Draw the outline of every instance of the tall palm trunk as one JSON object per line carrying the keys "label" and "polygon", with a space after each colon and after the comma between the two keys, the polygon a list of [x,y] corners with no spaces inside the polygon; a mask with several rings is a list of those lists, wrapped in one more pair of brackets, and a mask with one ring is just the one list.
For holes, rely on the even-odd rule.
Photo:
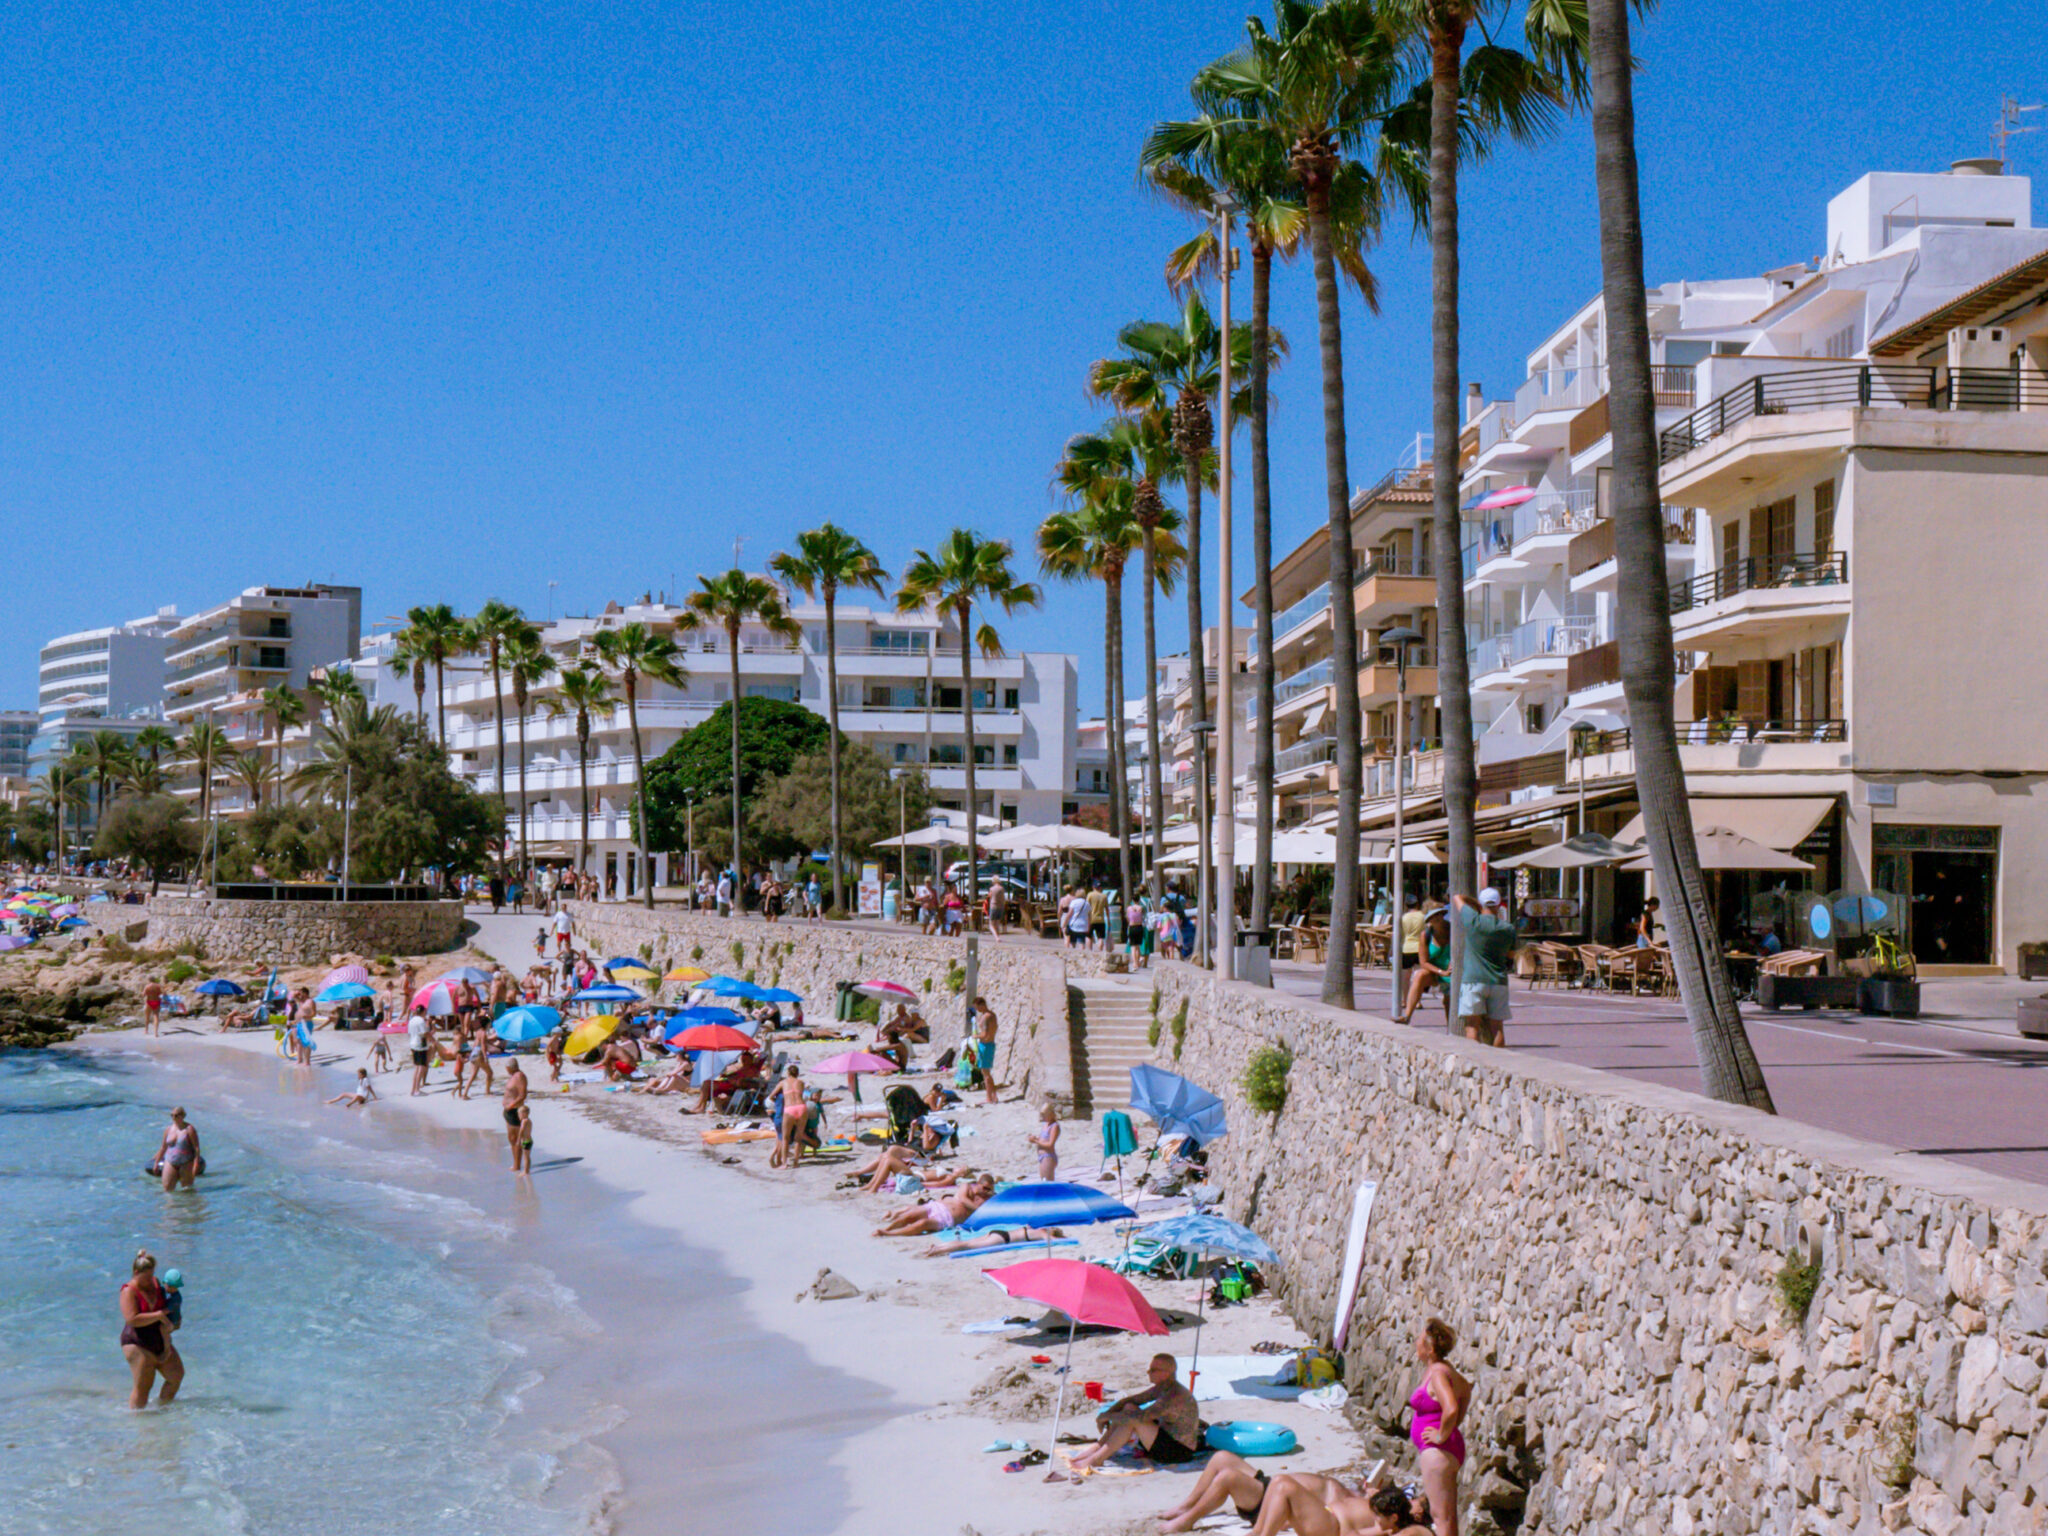
{"label": "tall palm trunk", "polygon": [[[1191,715],[1195,723],[1208,720],[1204,651],[1201,554],[1202,494],[1201,451],[1185,454],[1183,468],[1187,492],[1187,516],[1184,531],[1186,585],[1191,683]],[[1191,401],[1200,404],[1202,436],[1207,436],[1209,424],[1206,403],[1199,394],[1182,396],[1183,405]],[[1204,747],[1202,773],[1207,776],[1207,755]],[[1219,657],[1219,669],[1229,659]],[[1229,601],[1226,591],[1221,600]]]}
{"label": "tall palm trunk", "polygon": [[1271,530],[1271,497],[1268,428],[1268,346],[1272,250],[1255,242],[1252,247],[1253,298],[1250,433],[1253,518],[1255,633],[1258,656],[1255,682],[1257,719],[1253,745],[1253,772],[1256,798],[1251,927],[1258,931],[1271,927],[1271,853],[1275,814],[1275,750],[1274,729],[1275,689]]}
{"label": "tall palm trunk", "polygon": [[530,810],[526,795],[526,769],[527,761],[526,716],[529,700],[523,680],[514,676],[514,696],[518,719],[518,742],[519,754],[518,771],[520,862],[518,877],[523,884],[532,870],[528,837],[528,821]]}
{"label": "tall palm trunk", "polygon": [[[499,639],[494,635],[489,642],[489,661],[493,685],[496,745],[495,775],[501,797],[505,784],[505,726],[503,710],[503,688],[501,674],[501,652]],[[502,882],[505,876],[505,849],[501,839],[498,861],[499,876]]]}
{"label": "tall palm trunk", "polygon": [[1618,629],[1622,680],[1628,704],[1637,783],[1675,971],[1692,1029],[1705,1093],[1712,1098],[1774,1112],[1773,1102],[1738,1013],[1699,862],[1674,720],[1675,671],[1660,503],[1634,128],[1627,0],[1593,0],[1589,7],[1594,133],[1604,291],[1608,320],[1609,403],[1613,437],[1613,518],[1621,600]]}
{"label": "tall palm trunk", "polygon": [[1151,860],[1150,888],[1155,912],[1163,902],[1163,781],[1158,707],[1157,648],[1155,606],[1157,578],[1154,524],[1142,522],[1146,536],[1143,552],[1144,587],[1142,609],[1144,640],[1147,750],[1147,805]]}
{"label": "tall palm trunk", "polygon": [[741,771],[740,722],[740,698],[739,621],[733,620],[726,625],[729,647],[732,704],[731,737],[731,829],[732,840],[731,863],[734,884],[732,910],[736,915],[742,911],[741,886],[741,814],[740,793]]}
{"label": "tall palm trunk", "polygon": [[634,814],[636,841],[640,864],[640,876],[644,907],[651,911],[654,905],[651,863],[644,794],[644,759],[641,735],[637,717],[637,673],[627,668],[622,674],[629,714],[629,728],[635,765]]}
{"label": "tall palm trunk", "polygon": [[1126,774],[1122,702],[1123,681],[1122,616],[1123,560],[1115,559],[1105,574],[1106,652],[1105,709],[1112,791],[1110,805],[1112,834],[1118,838],[1119,899],[1128,905],[1132,896],[1131,833]]}
{"label": "tall palm trunk", "polygon": [[972,925],[971,913],[978,900],[978,833],[973,684],[970,635],[971,605],[963,600],[957,606],[961,640],[962,692],[965,742],[965,778],[967,809],[967,847],[968,851],[967,896],[970,930]]}
{"label": "tall palm trunk", "polygon": [[445,752],[447,741],[445,718],[445,676],[443,663],[437,659],[435,663],[435,677],[437,736]]}
{"label": "tall palm trunk", "polygon": [[577,734],[579,746],[579,771],[581,802],[581,829],[579,843],[578,866],[579,873],[589,873],[590,823],[590,802],[588,772],[588,742],[590,734],[590,723],[588,713],[579,711],[577,719]]}
{"label": "tall palm trunk", "polygon": [[[1460,379],[1458,196],[1460,65],[1467,22],[1458,5],[1440,4],[1433,8],[1431,29],[1430,224],[1432,267],[1432,402],[1433,470],[1432,554],[1436,567],[1437,657],[1443,748],[1443,795],[1448,825],[1448,878],[1450,891],[1474,894],[1477,882],[1474,819],[1477,785],[1466,630],[1459,493]],[[1462,929],[1453,926],[1454,974],[1462,952]],[[1402,792],[1397,764],[1396,793]]]}
{"label": "tall palm trunk", "polygon": [[1336,162],[1334,149],[1320,138],[1297,145],[1293,158],[1308,213],[1322,371],[1335,721],[1338,787],[1331,913],[1322,1000],[1346,1008],[1353,1006],[1353,950],[1358,908],[1358,822],[1362,797],[1361,714],[1356,675],[1359,662],[1356,612],[1352,602],[1353,569],[1339,295],[1330,228],[1329,198]]}
{"label": "tall palm trunk", "polygon": [[837,687],[836,654],[836,586],[828,581],[821,584],[821,595],[825,613],[827,656],[828,715],[830,735],[828,746],[829,756],[832,874],[832,902],[834,912],[845,912],[843,877],[839,701]]}
{"label": "tall palm trunk", "polygon": [[421,732],[425,732],[425,722],[424,697],[426,689],[425,669],[423,663],[414,663],[413,682],[416,699],[416,717],[418,726]]}
{"label": "tall palm trunk", "polygon": [[283,747],[284,725],[280,718],[276,723],[275,736],[275,748],[276,758],[274,766],[274,774],[276,786],[276,803],[281,807],[284,799],[284,786]]}

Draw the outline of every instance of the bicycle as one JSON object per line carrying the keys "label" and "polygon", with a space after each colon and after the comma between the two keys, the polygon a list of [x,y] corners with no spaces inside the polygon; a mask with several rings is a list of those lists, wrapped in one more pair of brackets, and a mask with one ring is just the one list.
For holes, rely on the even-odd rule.
{"label": "bicycle", "polygon": [[1872,961],[1877,975],[1893,979],[1917,980],[1917,963],[1913,956],[1900,945],[1894,935],[1874,932],[1870,937],[1869,957]]}

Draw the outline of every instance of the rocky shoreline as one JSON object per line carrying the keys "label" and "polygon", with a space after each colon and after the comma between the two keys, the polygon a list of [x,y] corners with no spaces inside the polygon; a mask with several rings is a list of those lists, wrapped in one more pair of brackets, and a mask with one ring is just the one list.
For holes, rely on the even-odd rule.
{"label": "rocky shoreline", "polygon": [[0,1051],[11,1049],[39,1049],[68,1041],[89,1027],[140,1011],[140,1000],[117,983],[82,977],[80,981],[59,991],[39,988],[0,988]]}

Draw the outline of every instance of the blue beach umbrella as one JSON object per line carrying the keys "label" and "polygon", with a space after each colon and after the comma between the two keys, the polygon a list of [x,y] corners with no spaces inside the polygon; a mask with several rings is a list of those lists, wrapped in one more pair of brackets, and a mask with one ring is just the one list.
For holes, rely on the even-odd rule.
{"label": "blue beach umbrella", "polygon": [[[1197,1213],[1148,1226],[1145,1236],[1205,1259],[1226,1257],[1278,1268],[1281,1262],[1277,1253],[1251,1229],[1214,1215]],[[1191,1381],[1197,1371],[1207,1285],[1198,1268],[1198,1315],[1190,1375]]]}
{"label": "blue beach umbrella", "polygon": [[757,989],[753,995],[759,1001],[774,1003],[792,1003],[801,1001],[801,995],[785,989],[771,988]]}
{"label": "blue beach umbrella", "polygon": [[601,983],[573,993],[568,1001],[575,1002],[602,1002],[611,1003],[639,1001],[643,995],[633,989],[616,983]]}
{"label": "blue beach umbrella", "polygon": [[224,978],[213,978],[198,984],[193,990],[198,994],[213,997],[239,997],[245,995],[245,989],[232,981]]}
{"label": "blue beach umbrella", "polygon": [[315,995],[314,1001],[318,1003],[336,1003],[376,997],[376,990],[362,983],[344,982],[327,987]]}
{"label": "blue beach umbrella", "polygon": [[551,1007],[535,1005],[510,1009],[496,1020],[491,1027],[499,1039],[508,1043],[522,1043],[544,1038],[561,1025],[562,1015]]}
{"label": "blue beach umbrella", "polygon": [[489,982],[492,978],[492,971],[471,965],[454,969],[435,979],[452,983],[465,981],[479,985]]}
{"label": "blue beach umbrella", "polygon": [[677,1008],[668,1015],[682,1027],[700,1024],[728,1024],[736,1027],[753,1021],[738,1011],[727,1008],[708,1006]]}
{"label": "blue beach umbrella", "polygon": [[714,975],[699,983],[691,990],[700,991],[715,996],[751,999],[756,997],[760,989],[753,984],[730,976]]}
{"label": "blue beach umbrella", "polygon": [[1146,1063],[1130,1067],[1132,1108],[1154,1119],[1162,1133],[1182,1132],[1203,1146],[1228,1134],[1224,1101],[1176,1074]]}
{"label": "blue beach umbrella", "polygon": [[1092,1224],[1123,1219],[1135,1219],[1136,1213],[1128,1206],[1099,1191],[1080,1185],[1054,1181],[1027,1181],[999,1191],[960,1224],[964,1229],[979,1230],[994,1227],[1041,1227]]}

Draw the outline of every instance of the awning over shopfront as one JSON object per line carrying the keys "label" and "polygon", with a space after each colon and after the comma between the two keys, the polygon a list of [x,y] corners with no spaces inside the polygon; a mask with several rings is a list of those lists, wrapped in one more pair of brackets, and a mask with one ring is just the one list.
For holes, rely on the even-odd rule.
{"label": "awning over shopfront", "polygon": [[[1716,827],[1725,828],[1772,849],[1783,851],[1793,849],[1807,838],[1836,804],[1832,797],[1772,797],[1732,798],[1695,796],[1689,801],[1695,831]],[[1640,813],[1615,835],[1618,842],[1629,843],[1643,841],[1646,821]]]}

